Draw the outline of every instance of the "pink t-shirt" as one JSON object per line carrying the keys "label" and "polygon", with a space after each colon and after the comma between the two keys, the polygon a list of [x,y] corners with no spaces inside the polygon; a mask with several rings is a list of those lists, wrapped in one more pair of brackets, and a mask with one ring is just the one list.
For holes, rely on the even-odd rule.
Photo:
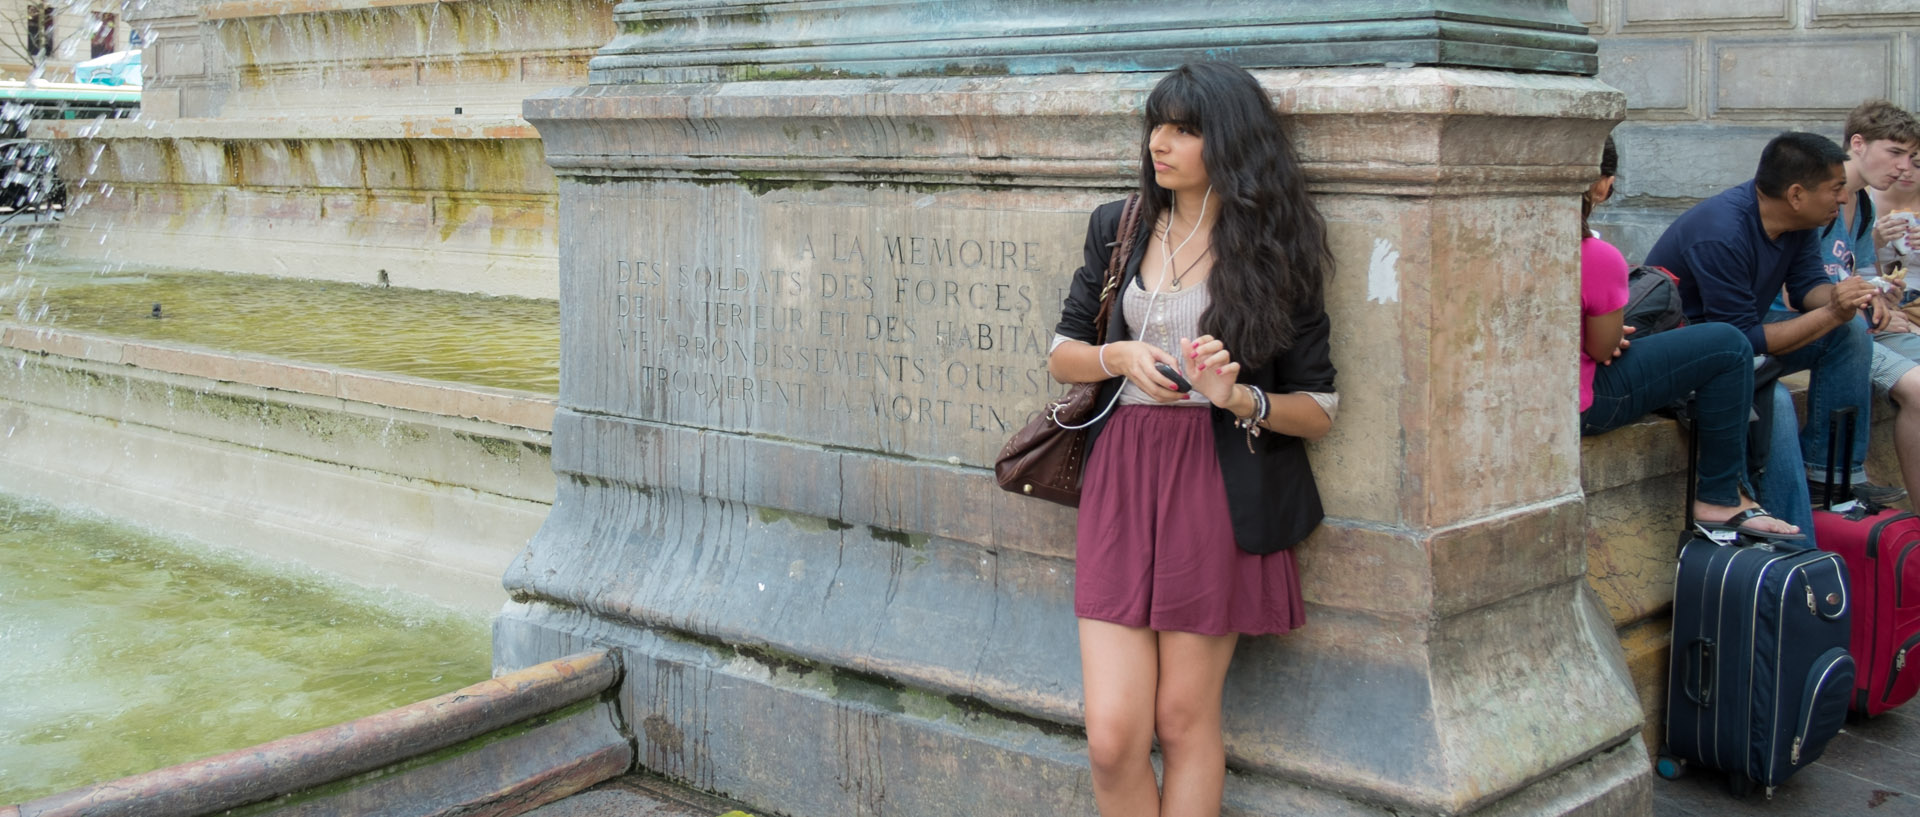
{"label": "pink t-shirt", "polygon": [[[1607,314],[1623,308],[1628,300],[1628,266],[1623,256],[1615,247],[1598,238],[1585,238],[1581,246],[1581,311],[1583,318]],[[1585,411],[1592,403],[1592,385],[1597,362],[1585,352],[1585,320],[1581,325],[1580,378],[1580,410]]]}

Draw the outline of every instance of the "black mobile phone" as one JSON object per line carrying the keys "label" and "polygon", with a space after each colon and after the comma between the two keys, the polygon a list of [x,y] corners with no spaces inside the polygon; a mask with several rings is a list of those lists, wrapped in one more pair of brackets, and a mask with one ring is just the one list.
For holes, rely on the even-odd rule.
{"label": "black mobile phone", "polygon": [[1173,382],[1176,391],[1186,393],[1192,390],[1191,384],[1174,368],[1163,362],[1157,362],[1154,368],[1163,376]]}

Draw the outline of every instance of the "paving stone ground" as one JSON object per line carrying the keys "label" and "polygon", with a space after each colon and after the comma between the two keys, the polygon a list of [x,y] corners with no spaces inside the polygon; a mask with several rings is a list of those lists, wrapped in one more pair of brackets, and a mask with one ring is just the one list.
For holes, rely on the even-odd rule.
{"label": "paving stone ground", "polygon": [[[1770,800],[1757,792],[1742,800],[1727,793],[1724,775],[1707,769],[1689,768],[1679,781],[1654,780],[1654,817],[1920,817],[1920,704],[1848,725],[1817,761],[1780,786]],[[681,788],[647,775],[628,775],[529,813],[527,817],[747,817],[742,806]]]}
{"label": "paving stone ground", "polygon": [[1757,793],[1745,799],[1735,799],[1726,791],[1724,775],[1708,770],[1690,767],[1679,781],[1654,780],[1654,817],[1744,817],[1755,814],[1770,817],[1920,817],[1920,705],[1911,705],[1867,721],[1852,723],[1829,745],[1822,758],[1784,783],[1770,800]]}
{"label": "paving stone ground", "polygon": [[603,783],[585,791],[527,813],[524,817],[752,817],[737,804],[679,787],[658,778],[643,774],[632,774]]}

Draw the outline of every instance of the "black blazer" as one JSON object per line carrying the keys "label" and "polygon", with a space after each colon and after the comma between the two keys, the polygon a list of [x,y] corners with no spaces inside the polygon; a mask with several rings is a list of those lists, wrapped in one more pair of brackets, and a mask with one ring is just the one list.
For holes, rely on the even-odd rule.
{"label": "black blazer", "polygon": [[[1234,425],[1235,417],[1224,408],[1211,408],[1216,456],[1220,466],[1237,543],[1245,551],[1264,554],[1289,548],[1303,540],[1323,519],[1324,512],[1302,438],[1265,430],[1248,445],[1248,433]],[[1111,314],[1106,339],[1093,338],[1101,284],[1117,234],[1123,202],[1117,201],[1097,207],[1090,220],[1081,268],[1075,272],[1056,332],[1062,336],[1092,344],[1129,340],[1129,327],[1117,301]],[[1334,392],[1335,372],[1329,349],[1330,324],[1322,303],[1295,305],[1293,317],[1299,334],[1292,347],[1264,368],[1252,368],[1243,363],[1237,380],[1273,393]],[[1139,276],[1148,225],[1143,224],[1120,286],[1134,286]],[[1116,377],[1102,384],[1097,405],[1106,406],[1125,380]],[[1090,427],[1086,450],[1090,451],[1106,420]]]}

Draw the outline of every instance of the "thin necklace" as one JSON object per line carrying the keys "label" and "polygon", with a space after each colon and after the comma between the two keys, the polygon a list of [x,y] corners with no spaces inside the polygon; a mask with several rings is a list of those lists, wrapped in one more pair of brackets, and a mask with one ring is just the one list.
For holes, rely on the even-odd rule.
{"label": "thin necklace", "polygon": [[1180,291],[1182,279],[1190,272],[1203,260],[1211,255],[1211,246],[1203,250],[1182,270],[1172,277],[1168,291],[1173,292]]}
{"label": "thin necklace", "polygon": [[1185,270],[1175,273],[1174,266],[1174,258],[1197,234],[1204,220],[1210,198],[1211,184],[1203,195],[1202,209],[1187,237],[1178,246],[1168,249],[1177,210],[1177,197],[1173,199],[1169,208],[1167,225],[1162,243],[1164,262],[1164,271],[1172,276],[1167,291],[1177,292],[1186,273],[1196,266],[1200,258],[1205,258],[1210,251],[1200,254]]}

